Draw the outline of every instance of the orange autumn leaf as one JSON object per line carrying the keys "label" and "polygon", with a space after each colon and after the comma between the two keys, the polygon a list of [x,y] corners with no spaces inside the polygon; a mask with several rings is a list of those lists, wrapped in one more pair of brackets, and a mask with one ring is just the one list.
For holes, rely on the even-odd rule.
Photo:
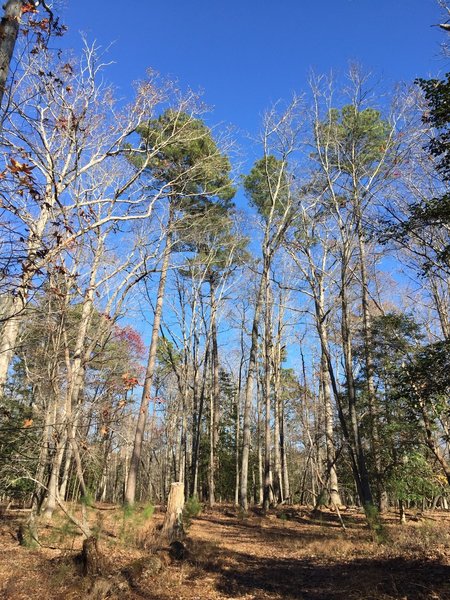
{"label": "orange autumn leaf", "polygon": [[122,381],[124,386],[127,390],[131,389],[137,385],[138,385],[138,379],[128,373],[124,373],[122,376]]}
{"label": "orange autumn leaf", "polygon": [[8,170],[12,173],[14,174],[23,173],[27,176],[31,176],[32,172],[32,171],[35,167],[26,163],[21,163],[17,161],[13,158],[10,159],[10,163],[8,166]]}
{"label": "orange autumn leaf", "polygon": [[31,13],[37,13],[37,9],[31,4],[29,3],[27,3],[23,5],[21,10],[22,14]]}

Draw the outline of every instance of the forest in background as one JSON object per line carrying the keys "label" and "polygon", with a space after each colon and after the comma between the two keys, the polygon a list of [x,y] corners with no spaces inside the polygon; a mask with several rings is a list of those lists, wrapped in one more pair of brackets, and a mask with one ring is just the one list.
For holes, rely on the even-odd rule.
{"label": "forest in background", "polygon": [[[72,503],[164,504],[172,482],[182,482],[185,496],[210,505],[230,501],[246,512],[252,503],[268,508],[282,504],[364,508],[369,525],[378,528],[379,513],[394,506],[402,519],[407,507],[448,508],[450,476],[450,347],[449,76],[403,83],[387,93],[356,65],[341,80],[318,74],[311,77],[309,89],[268,109],[261,124],[256,162],[242,174],[242,155],[229,132],[210,126],[201,97],[152,72],[135,86],[134,99],[125,105],[108,84],[106,58],[87,42],[79,57],[57,48],[64,29],[49,8],[11,0],[20,10],[20,32],[4,89],[0,128],[0,309],[0,494],[3,501],[31,507],[30,523],[62,509],[87,537],[90,524],[72,513]],[[244,190],[246,207],[233,203],[237,190]]]}

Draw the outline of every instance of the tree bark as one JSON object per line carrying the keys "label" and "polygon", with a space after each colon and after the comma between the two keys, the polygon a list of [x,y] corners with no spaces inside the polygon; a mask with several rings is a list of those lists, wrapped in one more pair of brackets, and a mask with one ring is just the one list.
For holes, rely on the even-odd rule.
{"label": "tree bark", "polygon": [[339,507],[342,503],[339,492],[339,487],[337,473],[335,464],[336,460],[336,452],[334,443],[333,420],[333,416],[330,391],[329,386],[328,371],[326,361],[326,357],[322,351],[321,368],[321,379],[322,393],[324,405],[325,421],[326,450],[327,458],[327,470],[329,482],[329,501],[331,505]]}
{"label": "tree bark", "polygon": [[256,372],[258,345],[258,334],[259,324],[263,303],[263,295],[266,273],[269,267],[268,259],[264,259],[264,271],[261,278],[257,294],[252,328],[250,354],[245,389],[243,419],[243,441],[241,457],[240,490],[240,505],[245,512],[248,508],[248,471],[250,451],[251,425],[251,408],[253,397],[253,389]]}
{"label": "tree bark", "polygon": [[1,107],[6,86],[6,82],[9,74],[10,65],[18,35],[21,19],[23,3],[22,0],[8,0],[4,6],[4,14],[0,24],[0,107]]}
{"label": "tree bark", "polygon": [[289,501],[289,503],[292,503],[290,488],[290,484],[288,464],[287,455],[286,440],[285,429],[286,428],[285,417],[284,403],[281,399],[280,410],[280,446],[283,481],[283,485],[282,486],[284,495],[283,497],[283,501]]}
{"label": "tree bark", "polygon": [[257,483],[255,483],[257,490],[254,495],[254,501],[262,506],[264,499],[264,484],[263,453],[262,430],[262,424],[263,420],[262,417],[263,413],[262,408],[262,399],[260,391],[261,386],[258,378],[257,383],[257,394],[256,411],[257,415],[256,434],[257,460]]}
{"label": "tree bark", "polygon": [[182,515],[184,506],[184,482],[173,482],[171,486],[167,504],[167,509],[161,532],[161,538],[169,544],[174,541],[182,539],[184,534],[182,519]]}
{"label": "tree bark", "polygon": [[360,499],[363,506],[367,511],[373,504],[373,498],[370,486],[369,477],[366,464],[366,460],[359,428],[359,422],[356,408],[357,400],[353,369],[352,341],[350,325],[348,295],[348,279],[349,249],[347,241],[343,250],[341,270],[341,329],[343,350],[344,364],[346,379],[349,422],[350,421],[351,441],[356,460],[357,472],[356,482]]}
{"label": "tree bark", "polygon": [[272,375],[271,371],[272,345],[272,329],[271,314],[272,308],[270,284],[270,273],[268,269],[265,275],[265,311],[264,334],[264,346],[263,357],[264,361],[263,378],[263,384],[262,386],[265,410],[264,463],[264,487],[263,510],[267,511],[270,506],[272,494],[272,478],[271,455],[272,446],[271,423],[271,385]]}
{"label": "tree bark", "polygon": [[363,324],[364,352],[366,367],[367,388],[369,412],[370,416],[370,431],[372,451],[374,462],[376,479],[377,501],[380,512],[387,510],[388,506],[387,492],[383,483],[378,422],[379,416],[378,403],[376,395],[374,376],[375,372],[372,348],[371,319],[369,308],[368,277],[367,274],[366,253],[361,211],[360,207],[358,207],[357,222],[357,230],[359,250],[360,273],[361,281],[361,292]]}
{"label": "tree bark", "polygon": [[130,505],[133,505],[135,501],[137,480],[141,458],[147,415],[154,375],[159,334],[165,290],[170,257],[171,253],[171,235],[170,231],[171,223],[171,218],[169,217],[168,231],[163,254],[163,259],[157,295],[149,354],[141,400],[135,433],[133,449],[131,457],[125,493],[125,502]]}
{"label": "tree bark", "polygon": [[214,274],[211,274],[209,278],[211,311],[211,328],[212,350],[211,354],[212,358],[212,388],[210,413],[210,452],[209,503],[211,507],[215,505],[215,474],[218,467],[219,426],[220,418],[220,400],[219,363],[217,325],[217,304],[215,294]]}
{"label": "tree bark", "polygon": [[281,377],[283,356],[282,341],[283,319],[283,299],[281,290],[280,289],[278,312],[277,335],[272,354],[273,371],[274,421],[274,494],[275,502],[284,502],[286,495],[283,482],[282,461],[282,451],[281,431],[283,427],[281,421],[283,417],[281,393]]}

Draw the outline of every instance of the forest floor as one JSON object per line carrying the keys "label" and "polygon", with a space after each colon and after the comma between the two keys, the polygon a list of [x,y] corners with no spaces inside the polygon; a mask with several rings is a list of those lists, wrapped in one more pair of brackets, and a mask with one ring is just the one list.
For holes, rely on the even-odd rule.
{"label": "forest floor", "polygon": [[81,538],[61,514],[49,524],[40,526],[39,535],[42,546],[31,548],[18,545],[17,530],[27,514],[9,509],[0,521],[0,598],[11,600],[104,600],[278,600],[450,600],[450,513],[435,511],[416,515],[408,513],[409,521],[401,526],[395,513],[385,515],[382,539],[375,542],[361,515],[356,509],[342,512],[345,531],[333,511],[324,510],[314,513],[306,507],[286,507],[272,511],[266,516],[256,509],[245,517],[229,506],[212,511],[205,510],[191,522],[188,532],[185,557],[172,558],[164,549],[155,554],[152,545],[155,529],[164,517],[160,512],[146,520],[138,512],[130,519],[119,509],[91,511],[99,533],[99,549],[102,555],[101,572],[95,576],[82,576],[77,559],[81,546]]}

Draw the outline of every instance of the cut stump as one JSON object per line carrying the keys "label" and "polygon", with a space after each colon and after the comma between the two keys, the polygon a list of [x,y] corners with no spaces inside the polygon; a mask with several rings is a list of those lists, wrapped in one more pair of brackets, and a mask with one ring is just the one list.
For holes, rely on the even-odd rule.
{"label": "cut stump", "polygon": [[94,536],[90,536],[83,541],[81,557],[82,572],[84,576],[92,576],[99,575],[102,570],[102,559],[98,547],[98,539]]}
{"label": "cut stump", "polygon": [[185,538],[185,534],[183,526],[182,516],[184,505],[184,483],[176,482],[171,484],[166,513],[161,532],[161,540],[170,544],[174,541],[179,541]]}

